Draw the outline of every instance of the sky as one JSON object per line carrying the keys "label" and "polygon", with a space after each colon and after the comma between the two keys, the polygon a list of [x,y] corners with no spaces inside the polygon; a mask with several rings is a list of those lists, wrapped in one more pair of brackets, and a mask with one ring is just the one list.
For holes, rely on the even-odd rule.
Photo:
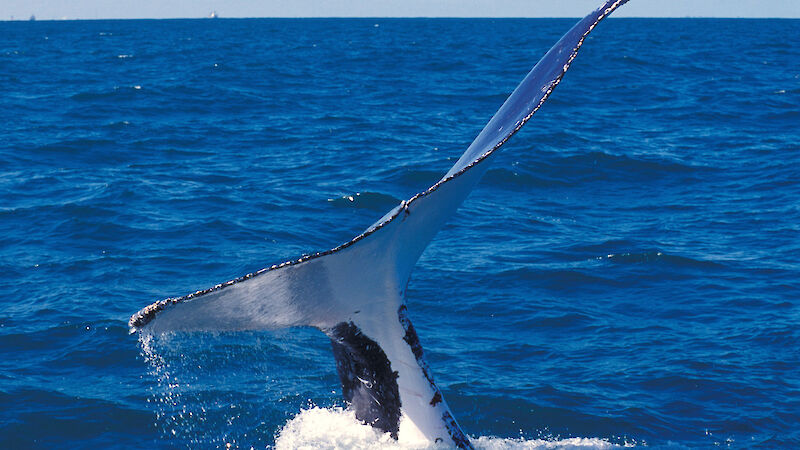
{"label": "sky", "polygon": [[[26,20],[33,14],[38,20],[65,19],[141,18],[193,18],[206,17],[214,11],[221,17],[581,17],[600,4],[599,0],[341,0],[72,0],[1,0],[0,5],[0,20]],[[769,17],[800,18],[800,0],[632,0],[615,13],[615,17]]]}

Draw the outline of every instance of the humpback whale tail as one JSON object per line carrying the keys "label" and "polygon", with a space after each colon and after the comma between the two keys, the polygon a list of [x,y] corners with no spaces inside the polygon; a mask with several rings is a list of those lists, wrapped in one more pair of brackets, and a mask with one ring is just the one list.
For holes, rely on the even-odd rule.
{"label": "humpback whale tail", "polygon": [[609,0],[576,24],[546,53],[509,97],[451,169],[437,183],[394,208],[357,237],[335,248],[278,264],[182,297],[170,298],[151,304],[132,316],[130,322],[132,332],[157,333],[180,331],[226,331],[270,329],[299,326],[317,327],[330,338],[345,399],[355,411],[357,418],[397,438],[406,434],[425,437],[433,442],[443,442],[463,448],[471,448],[470,442],[453,417],[425,362],[422,347],[407,314],[404,294],[413,266],[437,231],[454,212],[485,173],[490,157],[532,117],[556,87],[573,61],[586,37],[599,22],[627,0]]}

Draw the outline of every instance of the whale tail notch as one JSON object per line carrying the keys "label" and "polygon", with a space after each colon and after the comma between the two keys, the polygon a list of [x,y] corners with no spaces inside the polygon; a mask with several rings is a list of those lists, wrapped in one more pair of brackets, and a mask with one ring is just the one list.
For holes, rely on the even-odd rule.
{"label": "whale tail notch", "polygon": [[397,206],[357,237],[335,248],[275,265],[182,297],[165,299],[147,306],[132,316],[129,323],[133,333],[154,334],[170,332],[259,330],[311,325],[321,330],[330,338],[345,399],[356,412],[356,417],[397,438],[405,434],[423,436],[433,442],[446,442],[461,448],[471,448],[470,442],[453,417],[425,362],[422,347],[409,317],[405,301],[405,288],[417,259],[442,225],[455,211],[484,174],[491,156],[534,115],[559,83],[576,56],[586,37],[599,22],[627,0],[609,0],[572,27],[538,62],[509,97],[447,174],[434,185]]}

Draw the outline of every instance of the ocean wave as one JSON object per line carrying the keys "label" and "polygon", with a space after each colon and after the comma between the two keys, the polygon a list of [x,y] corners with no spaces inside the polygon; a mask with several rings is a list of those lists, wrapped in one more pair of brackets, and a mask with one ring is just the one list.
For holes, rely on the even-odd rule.
{"label": "ocean wave", "polygon": [[564,251],[574,256],[589,255],[597,255],[589,257],[597,261],[604,261],[609,263],[622,265],[641,264],[660,264],[678,267],[709,268],[725,268],[723,260],[717,259],[713,260],[675,254],[659,249],[650,249],[640,250],[635,248],[647,246],[646,243],[628,239],[610,240],[595,244],[587,243],[578,244],[567,247]]}
{"label": "ocean wave", "polygon": [[725,266],[719,262],[695,259],[688,257],[677,255],[666,254],[658,250],[652,250],[650,251],[614,253],[596,257],[599,260],[606,260],[615,264],[631,264],[654,263],[660,263],[680,267],[715,268],[722,268]]}
{"label": "ocean wave", "polygon": [[399,204],[401,200],[390,195],[377,192],[357,192],[354,194],[347,194],[337,198],[330,198],[327,200],[337,208],[351,208],[375,210],[381,212],[387,211]]}
{"label": "ocean wave", "polygon": [[537,286],[557,290],[562,290],[577,286],[598,286],[615,287],[622,283],[617,279],[602,277],[599,273],[588,270],[568,269],[554,269],[546,267],[541,267],[529,266],[503,271],[491,276],[502,282],[519,282],[520,280],[533,281]]}
{"label": "ocean wave", "polygon": [[142,90],[142,85],[130,85],[128,86],[115,86],[109,90],[94,90],[84,91],[74,94],[70,97],[72,100],[84,102],[85,101],[108,100],[122,98],[130,98]]}
{"label": "ocean wave", "polygon": [[419,164],[415,164],[415,167],[409,167],[404,170],[391,169],[386,171],[385,175],[388,179],[388,181],[403,185],[412,187],[419,190],[425,189],[438,181],[445,172],[441,171],[421,168]]}
{"label": "ocean wave", "polygon": [[525,188],[558,188],[579,186],[584,183],[613,182],[638,182],[644,180],[651,182],[658,179],[672,180],[676,178],[693,180],[715,168],[700,166],[671,158],[667,155],[617,155],[601,151],[590,151],[583,153],[568,155],[546,152],[521,154],[519,158],[508,167],[498,167],[489,169],[482,182],[490,185]]}
{"label": "ocean wave", "polygon": [[[91,440],[99,446],[108,448],[117,446],[131,429],[138,429],[143,440],[138,444],[151,448],[158,445],[150,431],[152,418],[151,414],[147,411],[118,403],[95,399],[87,396],[67,394],[55,389],[13,389],[0,391],[0,403],[7,405],[14,405],[14,408],[0,409],[0,445],[4,448],[39,448],[58,447],[66,440]],[[99,417],[106,420],[90,420]]]}
{"label": "ocean wave", "polygon": [[552,171],[552,175],[556,175],[565,178],[571,174],[579,179],[595,180],[621,176],[630,179],[650,179],[654,176],[674,174],[690,174],[708,168],[695,166],[679,161],[660,158],[650,155],[617,155],[601,151],[594,151],[586,153],[555,158],[550,161],[548,165],[543,167],[545,173]]}
{"label": "ocean wave", "polygon": [[560,187],[569,186],[568,180],[553,178],[530,173],[522,170],[518,171],[505,168],[493,168],[488,170],[483,180],[487,185],[511,186],[534,187],[540,187],[544,188],[551,187]]}

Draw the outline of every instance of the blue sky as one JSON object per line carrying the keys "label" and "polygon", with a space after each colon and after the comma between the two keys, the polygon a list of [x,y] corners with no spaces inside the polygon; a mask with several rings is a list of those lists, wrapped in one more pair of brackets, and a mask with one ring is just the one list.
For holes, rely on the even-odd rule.
{"label": "blue sky", "polygon": [[[1,0],[0,5],[0,20],[26,19],[33,14],[39,19],[86,18],[149,18],[204,17],[216,10],[220,17],[327,17],[333,16],[358,17],[420,17],[580,17],[599,4],[598,0],[322,0],[142,0],[134,1],[108,0]],[[632,0],[614,15],[620,17],[781,17],[800,18],[800,0]]]}

